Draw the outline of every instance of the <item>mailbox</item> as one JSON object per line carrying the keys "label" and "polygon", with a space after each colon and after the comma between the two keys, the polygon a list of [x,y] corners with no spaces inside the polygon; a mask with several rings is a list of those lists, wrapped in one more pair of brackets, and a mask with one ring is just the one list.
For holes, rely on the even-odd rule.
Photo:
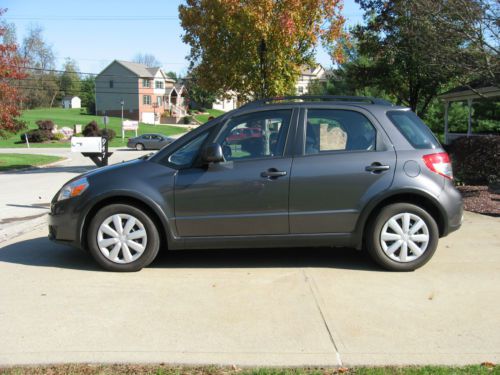
{"label": "mailbox", "polygon": [[71,137],[71,152],[90,153],[102,153],[103,147],[102,137]]}

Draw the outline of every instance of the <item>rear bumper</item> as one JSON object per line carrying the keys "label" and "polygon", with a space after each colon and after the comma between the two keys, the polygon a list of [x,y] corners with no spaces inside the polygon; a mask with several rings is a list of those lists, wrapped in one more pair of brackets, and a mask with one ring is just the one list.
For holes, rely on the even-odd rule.
{"label": "rear bumper", "polygon": [[445,236],[459,229],[461,226],[463,219],[463,199],[459,191],[454,187],[453,182],[448,181],[445,183],[445,187],[439,198],[439,200],[446,213],[447,218],[447,223],[441,236]]}

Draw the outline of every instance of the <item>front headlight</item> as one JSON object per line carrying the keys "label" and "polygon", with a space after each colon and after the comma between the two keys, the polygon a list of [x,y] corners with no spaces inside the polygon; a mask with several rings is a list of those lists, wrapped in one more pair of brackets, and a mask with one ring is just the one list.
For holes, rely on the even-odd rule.
{"label": "front headlight", "polygon": [[80,178],[80,179],[73,181],[70,183],[64,186],[61,190],[58,197],[58,201],[64,200],[70,198],[75,197],[80,195],[88,188],[89,184],[87,179],[85,178]]}

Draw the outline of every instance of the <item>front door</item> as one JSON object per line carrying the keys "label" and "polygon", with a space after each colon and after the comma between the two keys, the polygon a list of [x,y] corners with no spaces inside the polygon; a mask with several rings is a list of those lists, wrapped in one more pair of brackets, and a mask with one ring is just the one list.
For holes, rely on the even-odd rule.
{"label": "front door", "polygon": [[215,140],[222,146],[226,162],[212,164],[208,167],[195,167],[179,170],[175,182],[175,212],[178,234],[183,237],[216,236],[244,236],[289,233],[288,208],[289,185],[292,160],[285,152],[286,139],[292,118],[292,110],[276,110],[255,112],[230,119],[222,128]]}
{"label": "front door", "polygon": [[302,153],[294,158],[290,190],[290,232],[295,234],[326,233],[349,233],[353,232],[362,207],[374,196],[390,187],[393,179],[396,161],[395,149],[385,143],[386,136],[368,119],[367,114],[352,110],[336,109],[310,109],[303,112]]}

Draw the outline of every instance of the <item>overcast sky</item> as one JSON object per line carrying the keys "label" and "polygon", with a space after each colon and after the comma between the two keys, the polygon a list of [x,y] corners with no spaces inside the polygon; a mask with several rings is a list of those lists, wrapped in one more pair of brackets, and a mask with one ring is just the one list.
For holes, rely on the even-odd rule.
{"label": "overcast sky", "polygon": [[[10,22],[15,23],[17,30],[18,42],[21,42],[27,28],[33,23],[43,27],[46,41],[52,44],[57,60],[57,67],[61,67],[66,57],[71,57],[77,61],[81,72],[97,73],[114,59],[130,60],[138,53],[152,53],[162,64],[165,69],[185,74],[189,63],[185,58],[189,53],[189,47],[181,41],[182,30],[178,17],[178,7],[182,0],[165,0],[153,2],[132,0],[88,0],[84,1],[52,0],[48,1],[32,0],[0,0],[0,8],[7,8],[8,12],[3,16]],[[345,0],[344,14],[350,26],[362,21],[362,13],[354,0]],[[317,61],[327,67],[331,65],[329,57],[322,49],[317,52]]]}

